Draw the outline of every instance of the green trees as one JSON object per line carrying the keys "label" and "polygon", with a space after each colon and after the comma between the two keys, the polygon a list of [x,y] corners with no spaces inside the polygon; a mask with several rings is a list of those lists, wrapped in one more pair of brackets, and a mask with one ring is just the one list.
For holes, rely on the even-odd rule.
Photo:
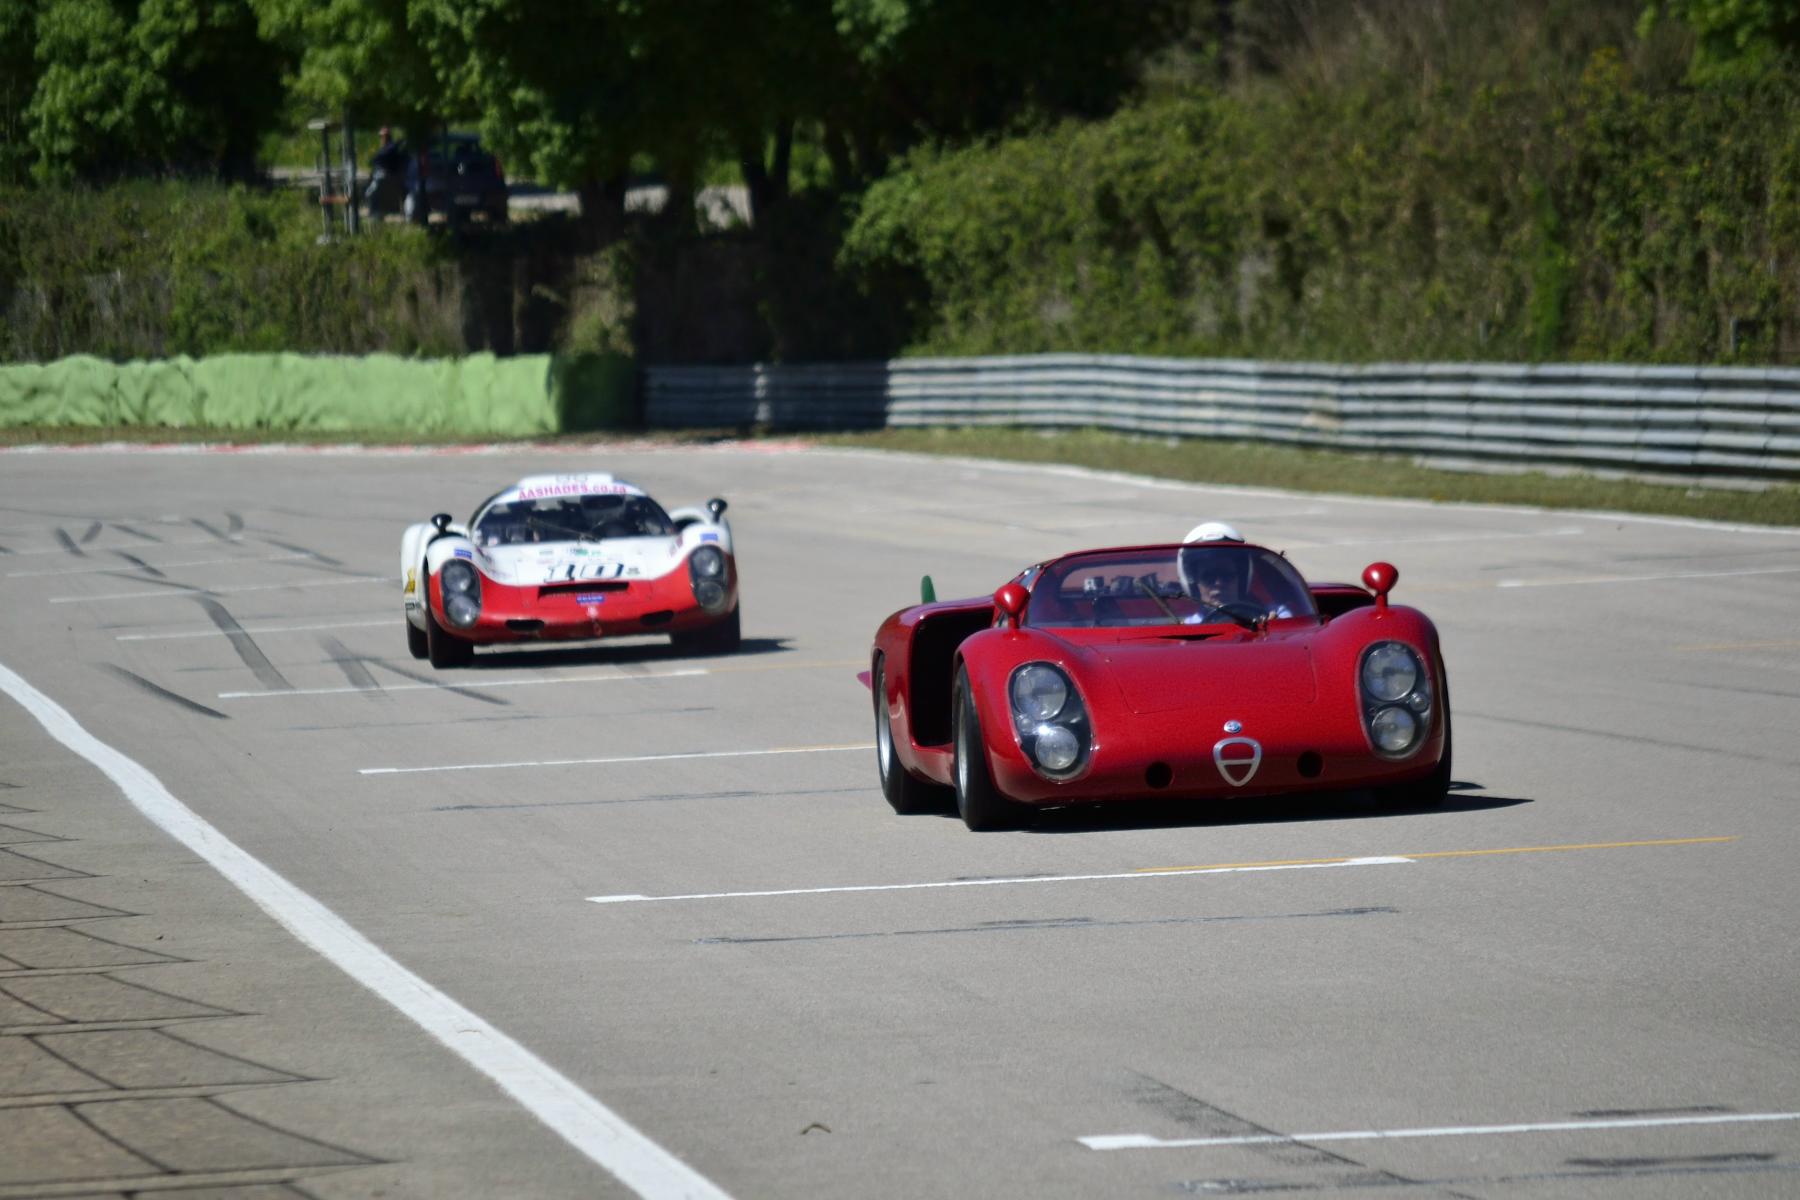
{"label": "green trees", "polygon": [[[262,37],[247,0],[26,0],[0,35],[9,48],[21,46],[23,15],[34,7],[32,60],[37,70],[22,122],[37,176],[44,179],[103,178],[178,170],[246,177],[253,172],[255,144],[272,123],[282,101],[280,51]],[[9,157],[17,158],[16,144],[9,137]]]}
{"label": "green trees", "polygon": [[1716,79],[1722,76],[1753,74],[1764,71],[1782,57],[1800,49],[1800,0],[1653,0],[1644,11],[1641,26],[1647,33],[1665,12],[1692,32],[1696,42],[1692,68],[1697,79]]}
{"label": "green trees", "polygon": [[1575,22],[1559,0],[1481,10],[1476,0],[1439,0],[1439,21],[1411,29],[1364,22],[1345,4],[1347,26],[1322,23],[1270,58],[1260,79],[1189,88],[1109,117],[972,145],[916,150],[866,193],[844,244],[843,265],[874,279],[910,274],[921,297],[913,350],[952,354],[1061,350],[1273,358],[1791,362],[1800,334],[1800,71],[1781,53],[1725,73],[1689,72],[1698,33],[1676,22],[1638,32],[1633,3],[1586,3]]}

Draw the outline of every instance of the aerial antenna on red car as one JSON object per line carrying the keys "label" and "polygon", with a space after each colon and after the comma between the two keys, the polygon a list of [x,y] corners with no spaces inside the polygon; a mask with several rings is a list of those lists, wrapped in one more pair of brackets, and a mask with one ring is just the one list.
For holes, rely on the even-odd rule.
{"label": "aerial antenna on red car", "polygon": [[931,576],[927,574],[922,577],[920,586],[921,594],[921,603],[933,603],[937,600],[934,584]]}

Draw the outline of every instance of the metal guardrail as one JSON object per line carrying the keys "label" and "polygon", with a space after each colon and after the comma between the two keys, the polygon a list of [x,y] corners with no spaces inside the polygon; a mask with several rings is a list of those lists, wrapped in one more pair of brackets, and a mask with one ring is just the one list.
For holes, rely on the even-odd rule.
{"label": "metal guardrail", "polygon": [[835,430],[909,426],[1005,426],[1031,428],[1097,428],[1119,432],[1249,440],[1457,460],[1763,480],[1800,480],[1800,370],[1559,364],[1323,364],[1050,354],[959,359],[929,358],[828,365],[646,368],[644,375],[645,416],[652,427],[762,426],[777,430]]}

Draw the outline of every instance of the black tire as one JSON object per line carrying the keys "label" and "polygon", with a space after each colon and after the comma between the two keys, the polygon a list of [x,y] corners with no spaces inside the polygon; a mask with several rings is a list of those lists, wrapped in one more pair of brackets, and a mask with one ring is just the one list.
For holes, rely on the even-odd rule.
{"label": "black tire", "polygon": [[408,649],[413,659],[427,659],[429,652],[427,632],[418,628],[409,620],[405,622]]}
{"label": "black tire", "polygon": [[953,775],[958,813],[970,830],[981,832],[1017,828],[1025,814],[1021,806],[1003,796],[994,785],[987,765],[978,712],[968,682],[966,669],[959,667],[954,693]]}
{"label": "black tire", "polygon": [[442,669],[466,666],[474,659],[474,645],[469,641],[456,637],[443,629],[431,611],[428,600],[425,612],[427,625],[427,656],[433,668]]}
{"label": "black tire", "polygon": [[728,617],[714,625],[695,632],[671,634],[671,643],[678,650],[685,653],[710,654],[724,654],[736,652],[741,647],[741,604],[732,610]]}
{"label": "black tire", "polygon": [[878,772],[883,795],[897,814],[908,815],[942,811],[948,798],[946,789],[913,778],[897,760],[890,718],[885,701],[885,674],[883,661],[877,660],[872,677],[873,702],[876,731],[876,748]]}
{"label": "black tire", "polygon": [[1430,774],[1418,780],[1381,789],[1377,793],[1377,799],[1384,807],[1405,808],[1431,808],[1441,806],[1446,800],[1452,780],[1453,728],[1451,718],[1450,696],[1446,676],[1442,683],[1443,695],[1442,713],[1444,725],[1443,751],[1437,768]]}

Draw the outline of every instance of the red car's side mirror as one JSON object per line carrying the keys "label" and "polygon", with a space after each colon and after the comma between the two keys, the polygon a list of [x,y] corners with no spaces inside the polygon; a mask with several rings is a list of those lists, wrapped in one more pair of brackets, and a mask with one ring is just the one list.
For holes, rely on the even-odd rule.
{"label": "red car's side mirror", "polygon": [[1378,610],[1387,608],[1388,594],[1398,581],[1398,569],[1387,562],[1375,562],[1366,568],[1362,577],[1364,583],[1376,595],[1376,606]]}
{"label": "red car's side mirror", "polygon": [[1029,597],[1026,589],[1015,582],[1011,582],[998,589],[994,595],[994,602],[998,610],[1006,616],[1009,626],[1016,629]]}

